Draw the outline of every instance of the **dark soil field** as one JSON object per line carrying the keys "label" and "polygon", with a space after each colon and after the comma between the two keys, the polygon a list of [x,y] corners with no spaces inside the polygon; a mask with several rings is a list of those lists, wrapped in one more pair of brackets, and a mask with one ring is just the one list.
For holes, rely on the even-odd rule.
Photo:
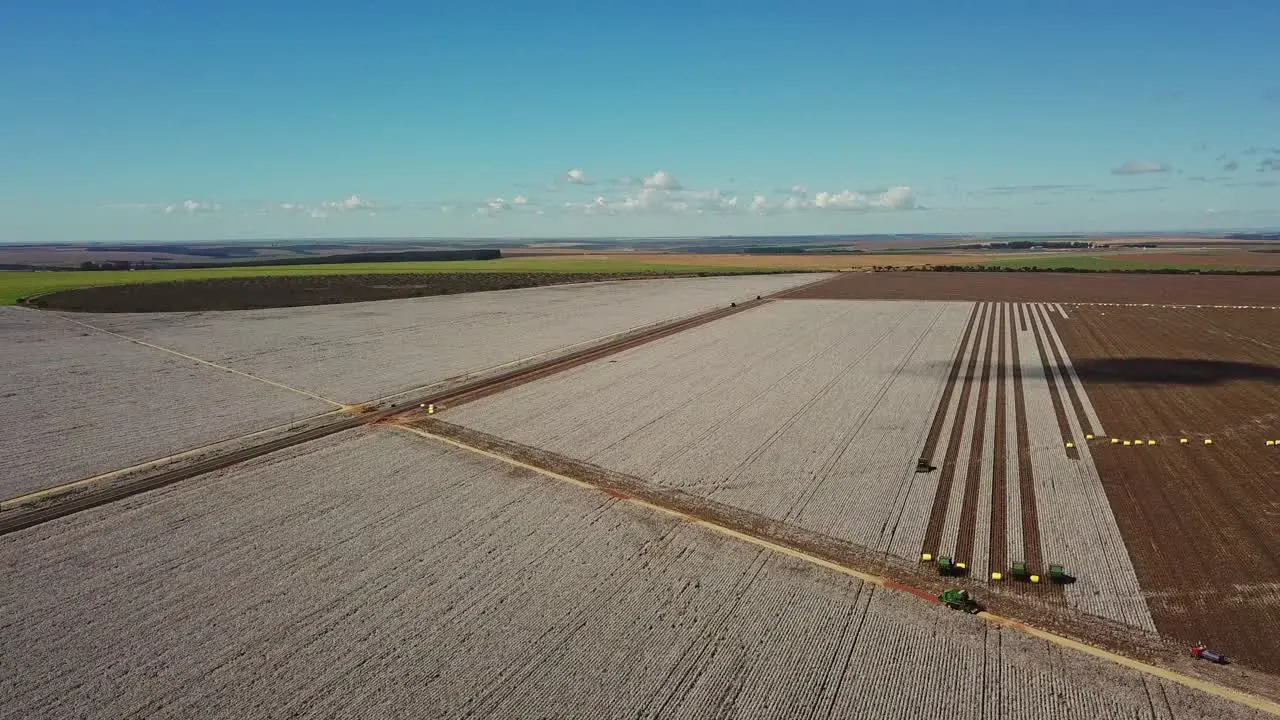
{"label": "dark soil field", "polygon": [[460,273],[276,276],[198,280],[85,288],[53,292],[31,300],[28,304],[45,309],[84,312],[150,312],[236,310],[359,302],[544,286],[548,285],[636,278],[635,274],[567,273],[487,273]]}
{"label": "dark soil field", "polygon": [[1265,671],[1280,673],[1280,528],[1280,446],[1266,446],[1266,440],[1280,440],[1280,312],[1268,310],[1224,310],[1142,307],[1074,308],[1070,320],[1057,323],[1063,341],[1110,437],[1156,439],[1157,446],[1126,447],[1095,439],[1093,455],[1160,634],[1191,644],[1198,640]]}
{"label": "dark soil field", "polygon": [[1201,275],[1005,272],[875,272],[871,273],[844,273],[827,282],[794,291],[784,297],[799,299],[914,299],[918,300],[1119,303],[1221,304],[1280,305],[1280,276],[1223,276]]}
{"label": "dark soil field", "polygon": [[1120,252],[1113,254],[1109,253],[1104,256],[1118,261],[1146,262],[1154,264],[1181,265],[1190,265],[1215,268],[1246,268],[1267,270],[1280,268],[1280,253],[1273,249],[1262,253],[1259,249],[1240,248],[1210,249],[1172,251],[1151,250],[1135,253]]}

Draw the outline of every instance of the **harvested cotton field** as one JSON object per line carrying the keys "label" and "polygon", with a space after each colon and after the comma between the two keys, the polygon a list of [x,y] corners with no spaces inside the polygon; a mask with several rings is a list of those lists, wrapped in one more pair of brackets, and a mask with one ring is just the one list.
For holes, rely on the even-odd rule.
{"label": "harvested cotton field", "polygon": [[1280,619],[1280,556],[1280,371],[1280,312],[1275,310],[1150,307],[1073,307],[1068,322],[1055,321],[1083,382],[1115,441],[1095,439],[1092,450],[1160,633],[1191,643],[1201,641],[1234,651],[1241,660],[1280,674],[1280,634],[1269,631]]}
{"label": "harvested cotton field", "polygon": [[331,404],[75,325],[59,317],[24,308],[1,307],[0,318],[0,410],[7,427],[0,439],[0,500],[95,475],[258,430],[334,410]]}
{"label": "harvested cotton field", "polygon": [[[1064,590],[1067,605],[1150,632],[1155,630],[1088,448],[1066,447],[1089,432],[1101,432],[1087,400],[1039,305],[809,300],[776,302],[443,413],[447,421],[672,487],[901,558],[944,555],[967,564],[976,579],[1023,561],[1043,575],[1047,563],[1060,563],[1080,576]],[[932,474],[915,472],[920,457],[938,466]],[[1083,418],[1066,419],[1063,403],[1079,408]]]}
{"label": "harvested cotton field", "polygon": [[951,368],[952,378],[936,411],[934,428],[921,454],[940,466],[921,552],[966,563],[975,577],[988,578],[994,570],[1007,577],[1013,563],[1025,562],[1030,572],[1044,576],[1050,564],[1061,564],[1077,581],[1062,587],[1068,606],[1152,632],[1156,631],[1086,439],[1105,432],[1049,317],[1062,321],[1068,315],[1061,307],[1039,304],[982,303],[977,307]]}
{"label": "harvested cotton field", "polygon": [[773,275],[641,280],[569,285],[365,303],[227,312],[75,315],[78,320],[348,403],[360,403],[580,344],[613,334],[817,281],[830,274]]}
{"label": "harvested cotton field", "polygon": [[939,716],[969,718],[1170,717],[1260,718],[1255,711],[1143,675],[760,548],[595,491],[578,488],[385,427],[345,433],[223,472],[125,501],[126,507],[94,510],[0,538],[0,565],[9,580],[0,589],[0,718],[96,718],[584,716],[689,717]]}

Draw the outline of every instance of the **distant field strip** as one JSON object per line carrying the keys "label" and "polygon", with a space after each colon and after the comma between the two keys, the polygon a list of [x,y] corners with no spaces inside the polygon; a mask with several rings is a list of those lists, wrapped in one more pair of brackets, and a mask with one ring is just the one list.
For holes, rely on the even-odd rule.
{"label": "distant field strip", "polygon": [[876,587],[593,491],[579,490],[474,454],[381,428],[349,432],[127,501],[134,512],[90,511],[0,539],[0,565],[9,581],[0,586],[0,718],[482,717],[1002,717],[1014,720],[1073,718],[1258,718],[1262,713],[1163,679]]}

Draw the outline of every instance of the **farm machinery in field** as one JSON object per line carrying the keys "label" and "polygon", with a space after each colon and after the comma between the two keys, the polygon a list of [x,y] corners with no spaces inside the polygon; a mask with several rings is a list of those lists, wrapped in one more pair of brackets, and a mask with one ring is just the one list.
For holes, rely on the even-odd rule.
{"label": "farm machinery in field", "polygon": [[954,561],[952,557],[948,556],[939,556],[936,561],[937,570],[939,575],[943,576],[958,577],[963,576],[968,574],[967,563]]}
{"label": "farm machinery in field", "polygon": [[939,601],[950,609],[963,611],[972,614],[978,613],[981,609],[977,602],[970,596],[967,590],[959,589],[948,589],[938,596]]}
{"label": "farm machinery in field", "polygon": [[1220,653],[1210,650],[1203,643],[1199,643],[1190,650],[1193,657],[1217,664],[1227,664],[1228,660],[1226,656]]}
{"label": "farm machinery in field", "polygon": [[[1024,582],[1039,583],[1042,579],[1040,575],[1030,572],[1025,562],[1013,562],[1008,575],[1015,580]],[[1063,564],[1049,564],[1047,578],[1053,584],[1069,584],[1075,582],[1076,578],[1066,572]]]}

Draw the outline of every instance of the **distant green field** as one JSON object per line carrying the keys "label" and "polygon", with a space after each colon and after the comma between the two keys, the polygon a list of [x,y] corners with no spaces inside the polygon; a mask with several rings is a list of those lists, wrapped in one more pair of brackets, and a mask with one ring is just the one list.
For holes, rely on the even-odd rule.
{"label": "distant green field", "polygon": [[0,305],[13,305],[19,298],[76,288],[207,279],[276,276],[390,274],[455,272],[508,272],[599,273],[705,273],[728,274],[783,271],[787,268],[708,266],[643,262],[620,259],[592,257],[570,258],[529,257],[470,261],[434,261],[391,263],[362,263],[253,267],[234,267],[167,270],[103,271],[0,271]]}

